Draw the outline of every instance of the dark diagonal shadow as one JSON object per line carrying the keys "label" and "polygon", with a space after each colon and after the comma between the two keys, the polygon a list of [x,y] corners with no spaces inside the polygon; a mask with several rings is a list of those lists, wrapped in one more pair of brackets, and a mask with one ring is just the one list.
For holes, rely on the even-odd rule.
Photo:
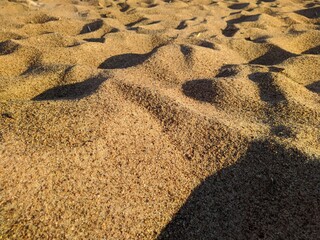
{"label": "dark diagonal shadow", "polygon": [[244,8],[250,5],[248,4],[250,3],[237,3],[233,4],[227,8],[229,8],[235,10],[243,9]]}
{"label": "dark diagonal shadow", "polygon": [[45,91],[32,99],[36,101],[47,100],[77,99],[81,99],[82,98],[90,95],[97,91],[99,87],[103,82],[107,80],[106,78],[101,76],[96,76],[98,77],[91,78],[86,80],[82,82],[55,87]]}
{"label": "dark diagonal shadow", "polygon": [[85,38],[87,39],[82,39],[88,42],[105,43],[103,42],[105,42],[105,38]]}
{"label": "dark diagonal shadow", "polygon": [[129,54],[124,54],[111,57],[107,59],[107,60],[100,64],[98,68],[103,69],[121,69],[130,67],[138,65],[144,62],[150,55],[148,54],[135,54],[127,53]]}
{"label": "dark diagonal shadow", "polygon": [[252,81],[257,84],[257,86],[259,89],[259,94],[261,98],[261,100],[268,103],[273,104],[286,100],[285,96],[281,91],[279,87],[275,82],[273,77],[272,74],[268,73],[260,72],[256,72],[248,75],[248,78]]}
{"label": "dark diagonal shadow", "polygon": [[306,88],[310,90],[311,91],[315,92],[316,93],[320,93],[320,81],[317,81],[313,83],[306,86]]}
{"label": "dark diagonal shadow", "polygon": [[237,163],[207,178],[195,189],[181,208],[175,215],[171,221],[162,231],[157,239],[171,239],[180,240],[192,239],[196,240],[201,239],[318,239],[320,231],[320,159],[313,160],[309,159],[299,152],[294,150],[286,150],[280,145],[267,142],[253,142],[244,157],[239,159]]}
{"label": "dark diagonal shadow", "polygon": [[6,55],[10,54],[14,52],[19,48],[19,44],[18,44],[11,40],[7,40],[7,41],[0,42],[0,56],[2,55]]}
{"label": "dark diagonal shadow", "polygon": [[294,13],[296,13],[311,19],[315,18],[319,18],[320,16],[320,7],[313,7],[315,8],[310,8],[299,10]]}
{"label": "dark diagonal shadow", "polygon": [[142,18],[138,20],[127,24],[125,26],[129,28],[133,27],[135,25],[143,22],[149,19],[147,18]]}
{"label": "dark diagonal shadow", "polygon": [[272,46],[265,54],[249,62],[251,64],[270,65],[274,65],[279,64],[288,59],[297,55],[287,51],[283,49],[276,46]]}
{"label": "dark diagonal shadow", "polygon": [[222,30],[222,34],[227,37],[232,37],[239,31],[239,27],[238,29],[234,24],[227,24],[226,28]]}
{"label": "dark diagonal shadow", "polygon": [[89,33],[95,31],[99,29],[103,26],[103,22],[100,18],[99,20],[97,20],[93,22],[87,24],[83,26],[82,31],[81,29],[80,34],[84,34]]}
{"label": "dark diagonal shadow", "polygon": [[260,4],[262,2],[275,2],[277,0],[258,0],[257,3],[258,4]]}
{"label": "dark diagonal shadow", "polygon": [[240,17],[235,19],[229,20],[227,22],[229,25],[242,23],[245,22],[253,22],[258,20],[260,16],[260,14],[255,14],[257,15],[252,15],[246,16],[244,15]]}
{"label": "dark diagonal shadow", "polygon": [[136,54],[130,53],[113,56],[105,60],[104,62],[100,64],[98,68],[103,69],[121,69],[135,66],[140,64],[147,60],[152,54],[156,52],[159,47],[155,47],[151,52],[144,54]]}
{"label": "dark diagonal shadow", "polygon": [[314,55],[319,54],[320,54],[320,45],[319,45],[317,46],[316,46],[303,52],[303,54],[316,54]]}
{"label": "dark diagonal shadow", "polygon": [[186,28],[188,26],[185,20],[183,20],[183,22],[182,20],[176,28],[177,30],[181,30]]}

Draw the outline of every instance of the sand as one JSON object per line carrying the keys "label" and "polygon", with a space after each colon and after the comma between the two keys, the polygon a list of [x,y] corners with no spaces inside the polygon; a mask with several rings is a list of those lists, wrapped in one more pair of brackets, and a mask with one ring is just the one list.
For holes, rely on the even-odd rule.
{"label": "sand", "polygon": [[165,0],[117,0],[42,0],[36,1],[0,0],[0,239],[319,239],[320,229],[320,5],[319,0]]}

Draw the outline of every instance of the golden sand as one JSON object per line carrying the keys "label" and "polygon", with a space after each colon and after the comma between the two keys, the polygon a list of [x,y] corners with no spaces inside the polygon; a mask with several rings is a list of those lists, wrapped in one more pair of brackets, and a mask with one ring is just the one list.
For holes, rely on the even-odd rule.
{"label": "golden sand", "polygon": [[320,4],[318,0],[188,0],[126,0],[86,0],[0,0],[0,239],[317,239],[320,234],[320,22]]}

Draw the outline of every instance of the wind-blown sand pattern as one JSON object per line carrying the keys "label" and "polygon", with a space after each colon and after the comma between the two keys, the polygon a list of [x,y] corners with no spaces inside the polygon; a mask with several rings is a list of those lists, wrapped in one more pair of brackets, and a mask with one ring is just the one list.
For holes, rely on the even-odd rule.
{"label": "wind-blown sand pattern", "polygon": [[40,1],[0,0],[0,239],[319,239],[320,233],[320,7],[319,0],[169,0],[116,1],[46,0]]}

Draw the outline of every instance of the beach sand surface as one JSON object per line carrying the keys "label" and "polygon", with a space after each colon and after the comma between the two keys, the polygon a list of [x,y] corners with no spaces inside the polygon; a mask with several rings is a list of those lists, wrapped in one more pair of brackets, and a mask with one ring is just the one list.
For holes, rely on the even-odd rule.
{"label": "beach sand surface", "polygon": [[316,0],[117,0],[42,0],[36,1],[0,0],[0,239],[319,239],[320,231],[320,2]]}

